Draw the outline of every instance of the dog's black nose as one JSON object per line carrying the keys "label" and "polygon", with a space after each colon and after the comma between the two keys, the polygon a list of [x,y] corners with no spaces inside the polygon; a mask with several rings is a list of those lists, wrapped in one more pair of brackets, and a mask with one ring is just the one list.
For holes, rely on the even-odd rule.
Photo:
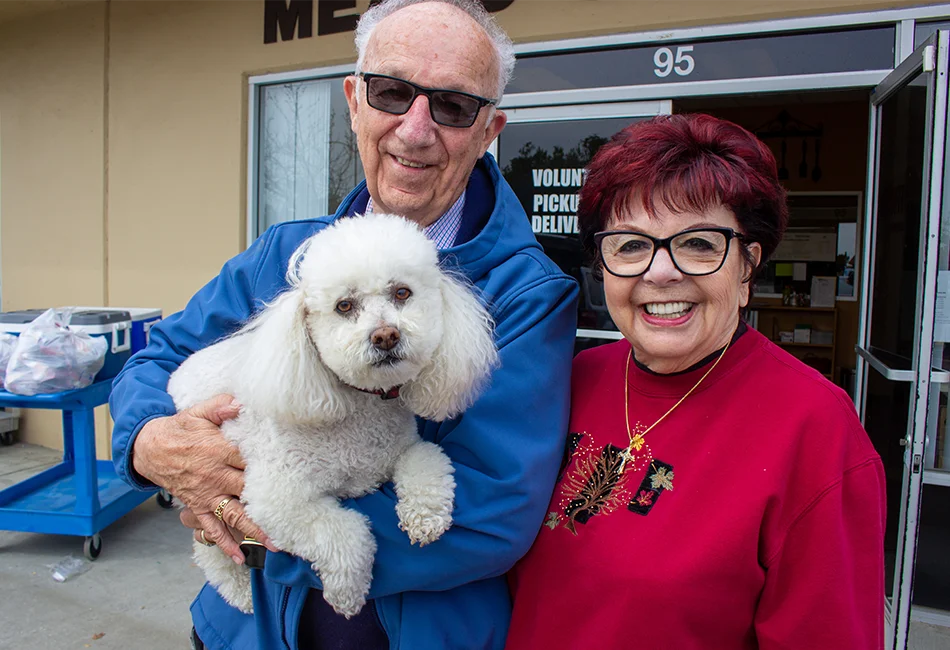
{"label": "dog's black nose", "polygon": [[384,351],[388,351],[395,347],[399,341],[400,337],[399,331],[393,327],[388,326],[381,327],[372,332],[370,339],[373,347]]}

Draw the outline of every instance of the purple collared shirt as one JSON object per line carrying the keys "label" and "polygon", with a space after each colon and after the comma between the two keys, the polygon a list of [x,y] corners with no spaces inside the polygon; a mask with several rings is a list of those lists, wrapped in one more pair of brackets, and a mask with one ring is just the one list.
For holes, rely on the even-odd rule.
{"label": "purple collared shirt", "polygon": [[[447,212],[434,222],[424,228],[424,235],[435,244],[438,250],[450,249],[454,244],[460,230],[465,202],[465,193],[464,191],[457,201],[451,206]],[[370,215],[374,210],[374,205],[371,196],[366,206],[365,213]]]}

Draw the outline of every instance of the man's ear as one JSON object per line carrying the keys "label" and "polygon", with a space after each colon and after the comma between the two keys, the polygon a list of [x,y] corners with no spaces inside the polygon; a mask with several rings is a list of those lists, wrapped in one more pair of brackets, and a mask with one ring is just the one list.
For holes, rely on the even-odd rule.
{"label": "man's ear", "polygon": [[483,143],[483,155],[488,149],[490,145],[501,132],[504,128],[507,122],[507,114],[503,111],[495,110],[492,118],[486,125]]}
{"label": "man's ear", "polygon": [[353,75],[350,75],[344,78],[343,87],[344,93],[349,109],[351,124],[351,130],[356,131],[356,121],[359,104],[357,92],[358,92],[359,78]]}

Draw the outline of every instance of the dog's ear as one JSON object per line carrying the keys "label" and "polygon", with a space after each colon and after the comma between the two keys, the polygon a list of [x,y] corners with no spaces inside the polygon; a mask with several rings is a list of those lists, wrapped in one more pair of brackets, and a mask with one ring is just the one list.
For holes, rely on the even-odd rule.
{"label": "dog's ear", "polygon": [[489,378],[492,370],[498,363],[498,356],[493,337],[493,321],[488,312],[464,281],[442,272],[440,282],[443,307],[443,335],[431,361],[416,379],[403,386],[400,393],[408,408],[424,418],[439,421],[456,416],[472,404]]}
{"label": "dog's ear", "polygon": [[349,401],[339,388],[337,379],[325,366],[308,333],[306,319],[306,309],[301,288],[294,288],[282,294],[238,335],[247,337],[241,373],[241,401],[258,412],[268,414],[282,421],[314,424],[341,420],[349,410]]}

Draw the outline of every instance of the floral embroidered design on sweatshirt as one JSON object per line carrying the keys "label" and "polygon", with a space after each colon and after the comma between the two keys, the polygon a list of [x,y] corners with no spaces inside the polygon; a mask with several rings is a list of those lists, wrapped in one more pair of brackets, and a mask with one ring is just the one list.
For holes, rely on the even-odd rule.
{"label": "floral embroidered design on sweatshirt", "polygon": [[[611,513],[626,504],[628,510],[645,516],[652,509],[661,492],[673,489],[673,476],[672,466],[655,460],[650,452],[649,458],[637,455],[635,467],[629,466],[630,458],[624,458],[624,449],[611,444],[599,446],[589,433],[570,433],[560,479],[559,496],[552,511],[548,513],[544,525],[552,531],[561,526],[577,536],[577,524],[586,524],[594,515]],[[629,476],[636,476],[645,466],[649,468],[638,489],[631,494]]]}

